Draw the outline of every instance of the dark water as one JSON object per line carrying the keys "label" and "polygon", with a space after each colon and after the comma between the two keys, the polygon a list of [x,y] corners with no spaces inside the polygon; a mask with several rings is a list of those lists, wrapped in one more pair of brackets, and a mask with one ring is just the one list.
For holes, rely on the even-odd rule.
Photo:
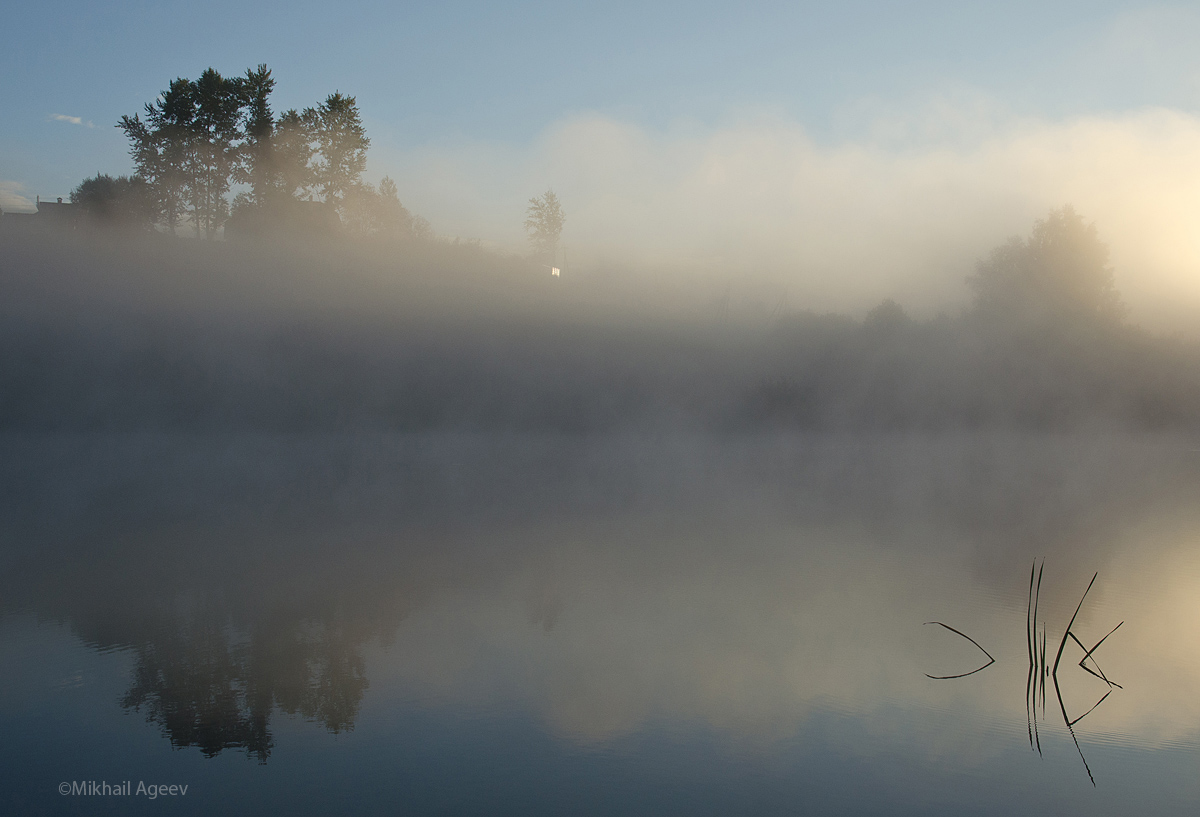
{"label": "dark water", "polygon": [[[1180,437],[1042,436],[665,437],[48,435],[0,437],[0,809],[6,813],[819,814],[1196,814],[1200,797],[1200,442]],[[1030,705],[1029,568],[1045,558],[1037,625],[1059,667]],[[128,794],[59,793],[59,786],[89,784],[130,785]],[[138,784],[188,786],[151,800]],[[1124,621],[1081,668],[1084,650]],[[1094,573],[1098,575],[1066,637],[1067,625]]]}

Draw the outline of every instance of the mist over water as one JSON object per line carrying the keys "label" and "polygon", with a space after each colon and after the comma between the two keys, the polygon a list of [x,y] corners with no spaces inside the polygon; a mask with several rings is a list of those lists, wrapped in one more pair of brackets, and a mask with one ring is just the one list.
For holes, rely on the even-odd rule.
{"label": "mist over water", "polygon": [[[1027,802],[1060,813],[1121,813],[1148,796],[1167,814],[1191,808],[1187,761],[1196,747],[1198,669],[1187,642],[1197,580],[1195,495],[1200,465],[1188,436],[798,434],[698,435],[140,433],[6,434],[3,443],[5,651],[12,658],[5,726],[33,753],[7,754],[6,766],[42,775],[62,754],[57,713],[94,712],[74,729],[74,754],[105,744],[123,747],[93,769],[96,776],[183,775],[200,791],[184,806],[202,810],[255,793],[302,812],[327,808],[339,795],[300,782],[312,764],[350,763],[343,784],[368,787],[383,766],[399,782],[370,796],[377,806],[475,807],[494,797],[533,811],[654,809],[707,793],[703,813],[747,803],[785,812],[795,797],[852,809],[973,810],[983,789],[998,814]],[[1074,629],[1093,639],[1125,620],[1097,658],[1121,689],[1076,727],[1098,788],[1095,794],[1064,729],[1043,721],[1041,758],[1025,744],[1023,618],[1029,563],[1046,558],[1041,617],[1060,630],[1093,572],[1101,576]],[[971,648],[920,625],[945,620],[977,639],[998,660],[988,671],[957,682],[927,679],[977,667]],[[1090,675],[1059,670],[1072,712],[1084,712],[1105,688]],[[579,788],[520,784],[546,774],[615,781],[599,801],[582,799]],[[223,761],[240,755],[260,764],[250,780]],[[41,793],[28,790],[12,802],[37,808]]]}
{"label": "mist over water", "polygon": [[1200,418],[1200,352],[1194,344],[1147,331],[1127,315],[1097,230],[1068,207],[1036,223],[1032,237],[1003,243],[962,278],[975,290],[970,308],[919,318],[888,298],[861,317],[819,312],[789,300],[785,290],[713,278],[666,276],[600,269],[552,277],[536,262],[463,244],[329,239],[213,243],[85,234],[55,242],[10,236],[0,315],[0,369],[8,386],[0,397],[0,427],[13,430],[203,430],[326,431],[356,429],[610,432],[617,429],[700,430],[721,433],[766,429],[927,431],[1000,428],[1034,430],[1190,430]]}
{"label": "mist over water", "polygon": [[[829,147],[780,122],[672,140],[600,117],[569,120],[497,176],[570,166],[565,185],[528,200],[528,255],[491,243],[444,239],[399,202],[396,183],[361,184],[366,145],[354,98],[336,92],[317,106],[271,118],[269,70],[173,82],[172,95],[224,87],[241,112],[258,82],[258,132],[245,122],[237,151],[297,137],[299,183],[270,162],[250,163],[231,207],[220,192],[142,213],[147,179],[98,175],[30,221],[0,217],[0,656],[1,801],[17,813],[124,810],[129,800],[82,800],[72,781],[187,784],[171,807],[183,813],[612,813],[1192,814],[1200,800],[1193,770],[1200,735],[1195,600],[1200,581],[1200,350],[1179,317],[1195,315],[1185,215],[1163,216],[1186,193],[1175,178],[1151,215],[1122,198],[1144,176],[1169,177],[1155,146],[1191,144],[1191,117],[1153,112],[1062,126],[1015,125],[994,139],[947,137],[943,149],[906,148],[906,123],[876,146]],[[315,162],[312,145],[340,112],[359,144],[340,182],[329,138]],[[140,172],[165,143],[126,116]],[[481,218],[494,181],[475,173],[460,218]],[[1119,159],[1119,185],[1089,185],[1090,166]],[[438,168],[475,161],[469,153],[415,163]]]}

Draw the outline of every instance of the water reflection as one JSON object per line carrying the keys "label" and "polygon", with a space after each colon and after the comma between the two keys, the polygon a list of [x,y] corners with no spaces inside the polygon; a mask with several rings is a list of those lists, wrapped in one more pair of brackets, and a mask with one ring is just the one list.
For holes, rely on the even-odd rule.
{"label": "water reflection", "polygon": [[926,673],[926,677],[935,680],[949,680],[963,678],[973,675],[986,669],[995,663],[995,658],[984,648],[976,641],[964,633],[942,622],[931,621],[933,622],[925,622],[926,625],[934,625],[939,626],[966,639],[980,650],[988,660],[983,664],[975,669],[963,673],[952,675],[936,676]]}
{"label": "water reflection", "polygon": [[230,628],[225,613],[207,606],[188,612],[164,611],[153,617],[153,633],[135,646],[136,660],[132,685],[122,701],[124,707],[143,713],[150,721],[158,723],[174,747],[196,746],[208,758],[235,746],[265,764],[274,745],[268,723],[274,710],[318,722],[334,734],[352,728],[367,684],[359,636],[338,621],[275,622],[241,634]]}
{"label": "water reflection", "polygon": [[[1121,621],[1089,648],[1080,641],[1073,628],[1085,601],[1100,574],[1094,574],[1063,633],[1052,666],[1047,659],[1046,623],[1038,618],[1045,562],[1040,565],[1035,561],[1031,568],[1026,613],[1026,639],[1028,666],[1025,691],[1027,727],[1030,748],[1042,754],[1038,719],[1045,722],[1047,684],[1052,683],[1064,724],[1082,761],[1090,781],[1095,787],[1095,780],[1081,747],[1074,727],[1106,701],[1113,690],[1124,688],[1106,676],[1096,657],[1096,650],[1125,623]],[[1088,674],[1104,682],[1108,688],[1100,699],[1080,715],[1071,719],[1064,702],[1058,673],[1068,638],[1084,652],[1077,665]],[[976,669],[953,675],[936,676],[925,673],[931,680],[953,680],[966,678],[986,669],[996,662],[994,657],[974,639],[957,629],[941,622],[926,622],[927,625],[937,625],[969,641],[987,657],[988,661]]]}
{"label": "water reflection", "polygon": [[[0,605],[64,624],[94,650],[124,649],[134,662],[121,705],[158,725],[170,743],[210,757],[232,748],[275,766],[279,717],[301,717],[330,732],[362,731],[364,713],[408,706],[466,712],[526,713],[564,744],[595,748],[672,724],[700,724],[762,753],[798,736],[836,757],[870,757],[902,732],[913,763],[952,763],[979,776],[1010,744],[980,742],[981,723],[1024,742],[1031,695],[1023,719],[1013,691],[1025,683],[1045,719],[1047,679],[1063,673],[1059,703],[1069,731],[1086,715],[1089,735],[1077,740],[1089,763],[1097,739],[1145,748],[1195,740],[1200,731],[1200,656],[1162,634],[1196,637],[1200,462],[1175,440],[1012,438],[746,438],[726,441],[558,438],[207,438],[140,436],[120,438],[8,438],[0,459]],[[1012,567],[1047,553],[1055,570],[1030,583]],[[825,712],[854,720],[855,730],[821,732]],[[1061,642],[1048,642],[1046,621],[1069,622]],[[1117,618],[1128,619],[1116,651],[1106,636]],[[1077,647],[1084,671],[1066,677],[1066,659]],[[944,621],[968,640],[912,622]],[[1106,699],[1114,679],[1135,692]],[[1102,572],[1081,602],[1077,594],[1097,568]],[[966,681],[932,681],[968,671]]]}

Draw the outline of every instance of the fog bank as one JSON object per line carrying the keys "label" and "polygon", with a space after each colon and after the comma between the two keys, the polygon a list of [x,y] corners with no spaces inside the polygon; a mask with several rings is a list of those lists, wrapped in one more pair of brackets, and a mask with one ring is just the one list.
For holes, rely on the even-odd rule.
{"label": "fog bank", "polygon": [[562,239],[573,264],[582,267],[624,265],[645,269],[703,271],[736,280],[756,278],[777,284],[793,305],[859,314],[888,296],[921,316],[961,306],[968,296],[962,282],[977,258],[1010,235],[1022,234],[1048,209],[1070,202],[1098,227],[1111,248],[1118,286],[1139,323],[1190,333],[1200,304],[1200,238],[1193,225],[1200,221],[1200,118],[1183,111],[1160,109],[1059,121],[1016,118],[986,100],[937,99],[913,113],[874,115],[863,138],[823,143],[794,121],[769,113],[749,115],[711,128],[685,124],[660,132],[596,113],[571,116],[548,128],[531,148],[479,142],[389,152],[384,148],[377,159],[440,230],[509,248],[523,247],[520,225],[527,193],[553,185],[569,213]]}

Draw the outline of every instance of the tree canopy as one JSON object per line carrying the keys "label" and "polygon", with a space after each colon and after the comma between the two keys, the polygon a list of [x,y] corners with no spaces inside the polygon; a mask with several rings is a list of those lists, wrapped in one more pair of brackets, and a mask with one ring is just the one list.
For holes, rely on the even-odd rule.
{"label": "tree canopy", "polygon": [[370,141],[361,122],[355,98],[336,92],[316,107],[305,109],[302,119],[308,128],[320,157],[313,168],[313,179],[324,200],[336,206],[341,204],[349,190],[359,183],[366,164],[366,156]]}
{"label": "tree canopy", "polygon": [[[197,80],[177,79],[154,102],[144,105],[145,122],[138,115],[122,117],[118,124],[129,140],[137,174],[151,185],[162,222],[173,229],[179,223],[184,207],[188,208],[197,237],[202,234],[211,239],[228,215],[227,197],[235,167],[242,158],[245,143],[244,114],[249,105],[248,89],[253,72],[247,71],[247,77],[226,78],[210,67]],[[258,69],[269,77],[264,65]]]}
{"label": "tree canopy", "polygon": [[1094,224],[1087,223],[1069,204],[1052,211],[1046,218],[1036,221],[1029,239],[1011,238],[978,263],[975,274],[967,280],[975,295],[974,305],[978,313],[1015,324],[1040,323],[1077,319],[1120,321],[1126,310],[1115,286],[1107,247],[1100,239]]}
{"label": "tree canopy", "polygon": [[[226,78],[210,67],[195,80],[178,78],[138,115],[122,117],[117,126],[127,134],[138,181],[146,186],[153,221],[172,231],[187,219],[197,234],[211,239],[232,214],[228,196],[234,184],[246,186],[233,200],[232,213],[251,232],[294,221],[305,224],[341,220],[351,223],[351,233],[427,236],[428,224],[401,206],[394,183],[385,177],[378,190],[362,181],[370,141],[365,132],[355,97],[335,92],[318,105],[301,110],[290,109],[275,117],[269,100],[276,84],[270,70],[262,64],[238,77]],[[326,205],[325,215],[315,220],[314,201]]]}
{"label": "tree canopy", "polygon": [[542,196],[531,198],[526,211],[524,226],[535,254],[546,263],[553,264],[557,246],[565,220],[565,216],[559,199],[552,190],[547,190]]}
{"label": "tree canopy", "polygon": [[114,176],[98,173],[95,177],[85,179],[71,192],[70,199],[72,204],[80,207],[86,218],[97,224],[135,229],[147,229],[154,223],[154,209],[150,186],[140,177]]}

